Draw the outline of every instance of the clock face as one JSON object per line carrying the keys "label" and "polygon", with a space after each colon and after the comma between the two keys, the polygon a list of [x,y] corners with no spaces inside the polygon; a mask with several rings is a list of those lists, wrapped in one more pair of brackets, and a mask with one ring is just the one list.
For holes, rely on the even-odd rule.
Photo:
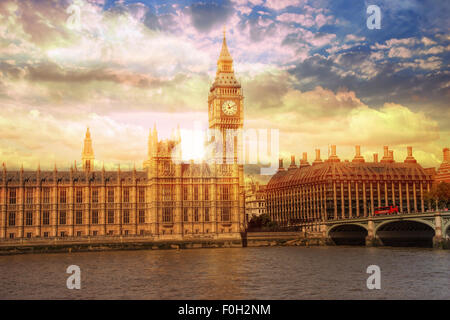
{"label": "clock face", "polygon": [[227,115],[233,115],[235,114],[237,110],[237,106],[235,102],[230,100],[223,102],[222,108],[223,112]]}

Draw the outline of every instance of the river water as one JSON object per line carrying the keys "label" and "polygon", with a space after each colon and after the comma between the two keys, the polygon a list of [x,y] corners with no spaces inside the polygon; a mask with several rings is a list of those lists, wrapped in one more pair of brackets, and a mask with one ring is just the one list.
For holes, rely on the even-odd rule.
{"label": "river water", "polygon": [[[450,299],[450,251],[417,248],[320,247],[260,247],[256,248],[199,249],[182,250],[93,252],[82,253],[32,254],[9,256],[0,256],[0,299]],[[78,265],[81,270],[81,290],[67,290],[66,281],[69,276],[66,272],[68,265]],[[368,265],[378,265],[381,270],[381,290],[367,290],[366,280],[371,275],[366,273]]]}

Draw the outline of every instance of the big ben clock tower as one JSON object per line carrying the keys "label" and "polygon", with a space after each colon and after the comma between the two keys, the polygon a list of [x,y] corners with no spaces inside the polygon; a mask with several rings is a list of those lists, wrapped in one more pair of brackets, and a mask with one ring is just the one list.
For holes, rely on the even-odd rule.
{"label": "big ben clock tower", "polygon": [[222,150],[221,155],[227,163],[237,162],[239,153],[242,147],[243,109],[243,97],[241,85],[235,77],[233,66],[233,60],[228,50],[226,41],[225,30],[224,31],[222,47],[217,64],[217,70],[215,79],[210,88],[208,99],[209,121],[209,127],[214,133],[215,142],[222,142],[219,145]]}

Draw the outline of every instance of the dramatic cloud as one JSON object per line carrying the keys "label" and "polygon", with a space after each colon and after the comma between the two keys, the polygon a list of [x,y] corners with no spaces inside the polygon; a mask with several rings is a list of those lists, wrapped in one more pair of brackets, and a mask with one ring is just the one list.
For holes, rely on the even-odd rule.
{"label": "dramatic cloud", "polygon": [[220,26],[224,25],[233,12],[233,5],[227,0],[222,1],[200,2],[192,4],[190,9],[191,11],[192,24],[200,31],[210,31],[213,26]]}
{"label": "dramatic cloud", "polygon": [[414,145],[416,157],[428,167],[439,164],[442,147],[449,145],[450,87],[448,20],[444,13],[448,5],[446,1],[379,1],[383,16],[381,30],[368,30],[365,23],[366,14],[364,1],[350,6],[341,1],[280,0],[170,1],[161,2],[139,1],[70,0],[38,1],[3,0],[0,4],[0,159],[11,167],[36,167],[40,160],[42,168],[51,168],[54,162],[65,169],[79,157],[85,130],[90,125],[98,166],[104,161],[107,167],[141,165],[146,155],[146,141],[149,128],[156,122],[162,138],[170,137],[170,132],[179,122],[183,130],[191,130],[196,120],[205,128],[207,123],[206,102],[209,87],[214,77],[222,39],[223,26],[226,26],[228,46],[233,57],[236,74],[245,89],[245,127],[276,128],[280,130],[282,156],[320,148],[325,152],[329,144],[337,144],[342,158],[352,158],[354,144],[361,144],[367,158],[389,144],[401,160],[406,145]]}

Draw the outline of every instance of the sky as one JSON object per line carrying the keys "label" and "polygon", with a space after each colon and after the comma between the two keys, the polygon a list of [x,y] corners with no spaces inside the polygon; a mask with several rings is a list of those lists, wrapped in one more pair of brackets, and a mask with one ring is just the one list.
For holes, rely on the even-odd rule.
{"label": "sky", "polygon": [[[234,70],[244,89],[245,127],[280,131],[280,155],[287,164],[292,153],[298,160],[303,152],[308,152],[308,160],[313,161],[314,149],[321,149],[322,159],[327,158],[328,146],[334,144],[341,160],[354,158],[354,145],[361,145],[362,155],[370,162],[375,151],[382,155],[384,144],[393,150],[396,161],[404,161],[407,146],[413,146],[414,156],[425,167],[438,167],[442,160],[442,148],[450,146],[450,72],[449,68],[450,48],[449,16],[450,2],[445,0],[375,0],[367,1],[317,0],[134,1],[78,0],[1,0],[0,5],[0,159],[9,168],[35,169],[39,162],[42,169],[52,169],[55,163],[62,170],[67,170],[76,159],[80,163],[85,128],[90,127],[97,166],[131,168],[134,164],[140,169],[147,156],[147,139],[149,130],[156,123],[160,138],[168,138],[179,123],[186,142],[193,127],[206,127],[208,90],[214,78],[225,25],[229,50],[234,60]],[[381,13],[381,29],[368,29],[366,22],[368,5],[378,5]]]}

